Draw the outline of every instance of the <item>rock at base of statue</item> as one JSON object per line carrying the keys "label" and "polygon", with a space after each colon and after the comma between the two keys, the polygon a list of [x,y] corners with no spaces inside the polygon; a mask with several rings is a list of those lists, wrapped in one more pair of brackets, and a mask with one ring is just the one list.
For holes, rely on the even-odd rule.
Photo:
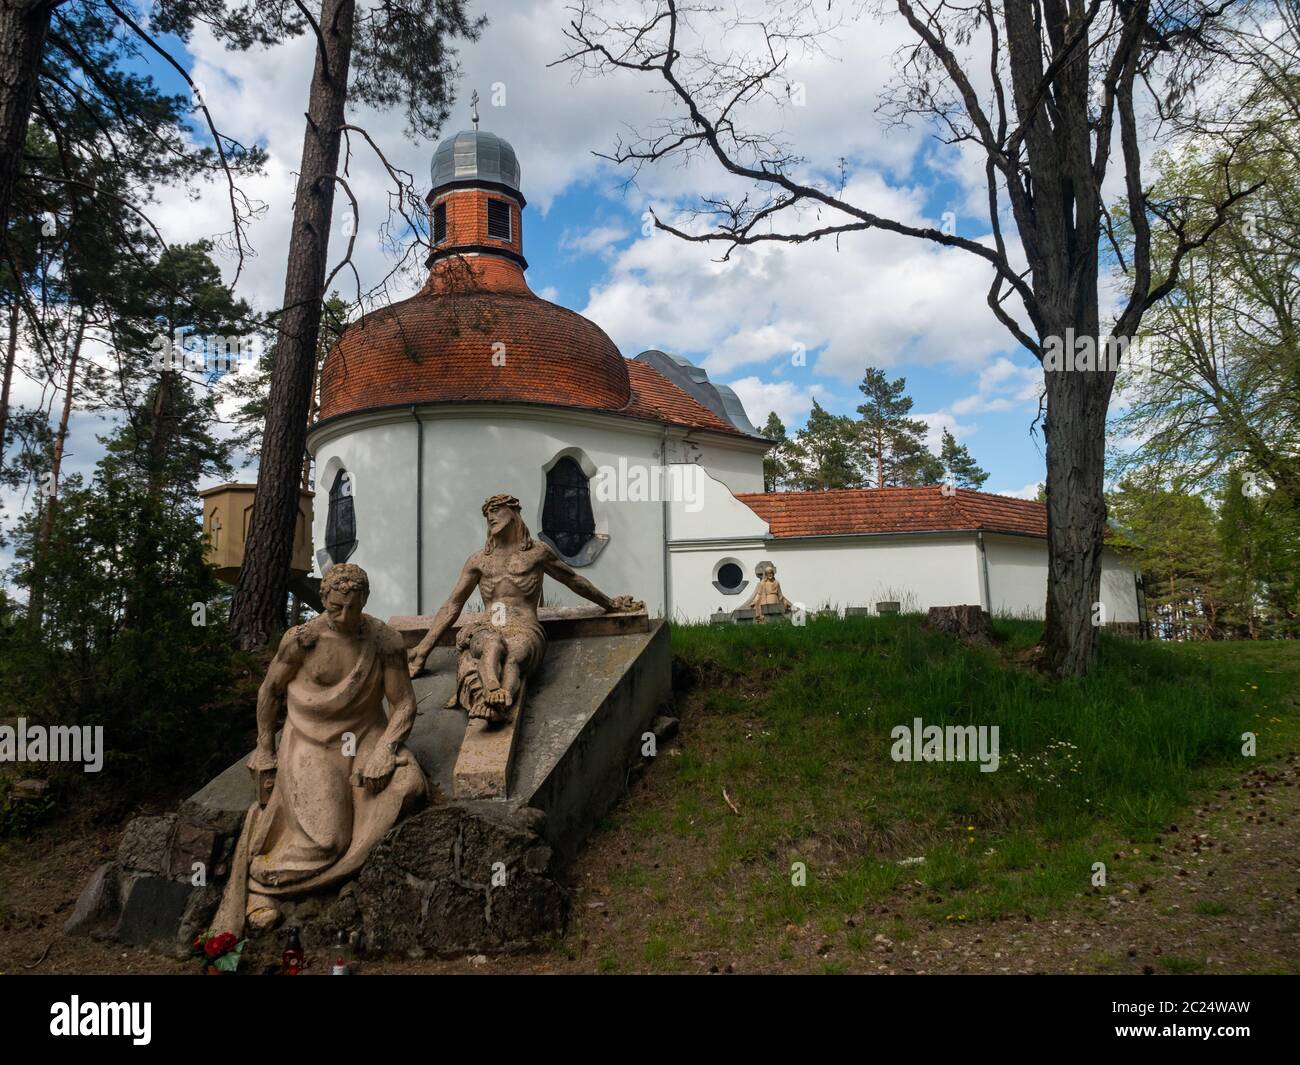
{"label": "rock at base of statue", "polygon": [[225,874],[231,844],[216,827],[183,813],[134,818],[127,826],[115,859],[98,867],[84,888],[63,928],[65,936],[86,936],[155,948],[179,957],[190,954],[194,937],[206,929],[221,895],[213,883]]}
{"label": "rock at base of statue", "polygon": [[[553,849],[541,835],[546,816],[539,810],[494,803],[429,807],[393,827],[375,846],[357,878],[302,897],[276,900],[280,918],[269,928],[246,927],[241,970],[259,973],[279,966],[284,928],[297,927],[312,969],[329,961],[340,933],[365,943],[367,956],[412,957],[511,952],[535,948],[564,932],[569,896],[559,882]],[[103,864],[88,881],[63,932],[152,948],[179,958],[192,956],[194,938],[208,929],[221,897],[219,887],[193,885],[188,878],[159,875],[174,862],[176,829],[186,832],[201,827],[171,816],[139,818],[129,824],[117,860]],[[219,846],[229,851],[237,832],[232,828],[228,837],[215,837]]]}
{"label": "rock at base of statue", "polygon": [[868,617],[872,615],[872,610],[868,607],[853,606],[845,608],[844,615],[846,618],[851,617]]}
{"label": "rock at base of statue", "polygon": [[937,631],[947,634],[969,644],[990,645],[995,642],[989,613],[977,605],[955,605],[929,608],[927,619],[928,625]]}
{"label": "rock at base of statue", "polygon": [[879,601],[876,605],[878,615],[896,615],[900,613],[900,603],[897,601]]}
{"label": "rock at base of statue", "polygon": [[735,622],[744,624],[753,623],[756,615],[754,609],[746,607],[735,610],[732,615]]}
{"label": "rock at base of statue", "polygon": [[357,882],[357,903],[366,934],[375,949],[391,956],[453,955],[508,952],[535,948],[549,938],[563,933],[568,907],[568,895],[554,877],[554,854],[540,834],[545,818],[539,810],[481,803],[433,807],[411,817],[393,830],[374,848]]}

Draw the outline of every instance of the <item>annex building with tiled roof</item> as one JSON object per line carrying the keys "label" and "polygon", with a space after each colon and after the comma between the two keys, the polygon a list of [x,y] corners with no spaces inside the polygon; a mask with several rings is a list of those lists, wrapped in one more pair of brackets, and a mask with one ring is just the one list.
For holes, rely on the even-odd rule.
{"label": "annex building with tiled roof", "polygon": [[[428,204],[432,242],[427,283],[413,297],[368,313],[346,329],[322,367],[318,418],[307,437],[316,472],[313,530],[317,573],[343,560],[361,564],[371,576],[370,612],[379,616],[425,614],[443,602],[467,557],[483,543],[482,500],[501,491],[516,496],[529,529],[605,592],[642,598],[651,614],[694,621],[744,604],[752,594],[759,565],[774,563],[787,598],[808,609],[900,603],[903,609],[976,602],[996,612],[1042,616],[1046,585],[1046,510],[1041,503],[940,486],[821,492],[763,492],[763,457],[770,445],[754,427],[736,393],[687,360],[655,349],[626,358],[599,324],[534,294],[525,277],[521,167],[509,143],[477,128],[446,138],[435,151]],[[1107,558],[1102,593],[1113,620],[1136,620],[1133,576],[1120,558]],[[548,580],[543,599],[550,606],[579,602],[570,591]]]}

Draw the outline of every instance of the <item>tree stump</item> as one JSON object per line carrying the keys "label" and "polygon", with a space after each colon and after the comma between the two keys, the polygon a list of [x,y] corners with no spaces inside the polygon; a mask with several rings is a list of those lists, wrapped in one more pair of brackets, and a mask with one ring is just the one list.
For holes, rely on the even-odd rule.
{"label": "tree stump", "polygon": [[953,636],[966,644],[990,645],[994,642],[990,614],[977,605],[956,605],[952,606],[930,607],[927,618],[928,625],[937,631]]}

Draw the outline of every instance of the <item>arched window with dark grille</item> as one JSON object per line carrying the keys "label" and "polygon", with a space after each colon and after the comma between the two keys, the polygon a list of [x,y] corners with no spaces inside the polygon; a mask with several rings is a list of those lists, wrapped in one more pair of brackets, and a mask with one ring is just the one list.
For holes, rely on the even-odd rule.
{"label": "arched window with dark grille", "polygon": [[559,459],[547,473],[547,485],[543,511],[542,532],[565,558],[575,558],[594,536],[595,528],[588,480],[581,467],[573,458],[566,456]]}
{"label": "arched window with dark grille", "polygon": [[357,548],[357,536],[352,477],[346,470],[338,470],[330,489],[325,535],[325,550],[334,564],[345,562]]}

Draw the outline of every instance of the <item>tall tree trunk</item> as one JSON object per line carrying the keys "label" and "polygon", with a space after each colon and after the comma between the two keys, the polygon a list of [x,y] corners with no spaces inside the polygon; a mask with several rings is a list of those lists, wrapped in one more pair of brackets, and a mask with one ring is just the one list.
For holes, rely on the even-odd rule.
{"label": "tall tree trunk", "polygon": [[0,389],[0,468],[3,467],[5,437],[7,426],[12,379],[16,358],[19,312],[16,294],[10,306],[6,352],[3,374],[3,383]]}
{"label": "tall tree trunk", "polygon": [[309,99],[308,114],[289,251],[283,307],[270,386],[257,488],[244,557],[232,606],[231,629],[238,646],[247,649],[263,646],[273,631],[283,627],[310,395],[314,376],[335,184],[353,35],[355,0],[323,0],[320,19],[325,54],[318,46]]}
{"label": "tall tree trunk", "polygon": [[[1048,582],[1043,643],[1044,667],[1060,676],[1080,676],[1087,672],[1097,659],[1096,605],[1100,602],[1102,559],[1107,512],[1103,493],[1107,412],[1115,376],[1111,369],[1063,369],[1044,372],[1047,403],[1044,425],[1047,477]],[[1097,341],[1097,357],[1101,356],[1099,309],[1095,289],[1076,282],[1084,291],[1071,312],[1056,319],[1056,335],[1068,342],[1071,336]]]}
{"label": "tall tree trunk", "polygon": [[[308,430],[317,416],[319,397],[318,384],[322,365],[319,359],[313,372],[306,424]],[[310,454],[304,449],[301,482],[300,486],[303,491],[310,490],[311,484],[311,470],[312,460]]]}
{"label": "tall tree trunk", "polygon": [[0,234],[7,230],[13,192],[18,176],[27,127],[36,91],[39,65],[53,10],[58,4],[58,0],[0,0]]}
{"label": "tall tree trunk", "polygon": [[34,547],[32,560],[34,572],[30,595],[28,616],[30,623],[39,628],[42,623],[44,595],[43,561],[52,534],[61,469],[72,410],[80,348],[84,338],[86,318],[84,311],[80,318],[74,342],[71,349],[65,386],[65,395],[59,424],[55,439],[50,478],[41,527]]}
{"label": "tall tree trunk", "polygon": [[148,483],[150,496],[156,503],[160,500],[163,484],[163,469],[171,422],[174,416],[174,407],[172,391],[173,371],[164,370],[160,373],[159,382],[154,394],[150,412],[150,434],[148,446]]}
{"label": "tall tree trunk", "polygon": [[[1023,144],[1033,184],[1007,186],[1017,227],[1030,267],[1040,348],[1054,341],[1065,354],[1065,366],[1053,368],[1044,360],[1046,411],[1044,426],[1047,478],[1048,583],[1042,648],[1042,666],[1060,676],[1082,676],[1095,662],[1098,641],[1093,609],[1099,598],[1106,509],[1103,493],[1106,416],[1115,370],[1095,367],[1103,352],[1098,293],[1101,192],[1094,168],[1090,111],[1094,89],[1089,80],[1091,43],[1079,45],[1056,76],[1051,94],[1038,92],[1045,72],[1042,39],[1045,27],[1055,57],[1062,53],[1074,5],[1004,4],[1009,66],[1015,109],[1025,129]],[[1072,364],[1076,339],[1093,344],[1093,369],[1080,369]]]}

